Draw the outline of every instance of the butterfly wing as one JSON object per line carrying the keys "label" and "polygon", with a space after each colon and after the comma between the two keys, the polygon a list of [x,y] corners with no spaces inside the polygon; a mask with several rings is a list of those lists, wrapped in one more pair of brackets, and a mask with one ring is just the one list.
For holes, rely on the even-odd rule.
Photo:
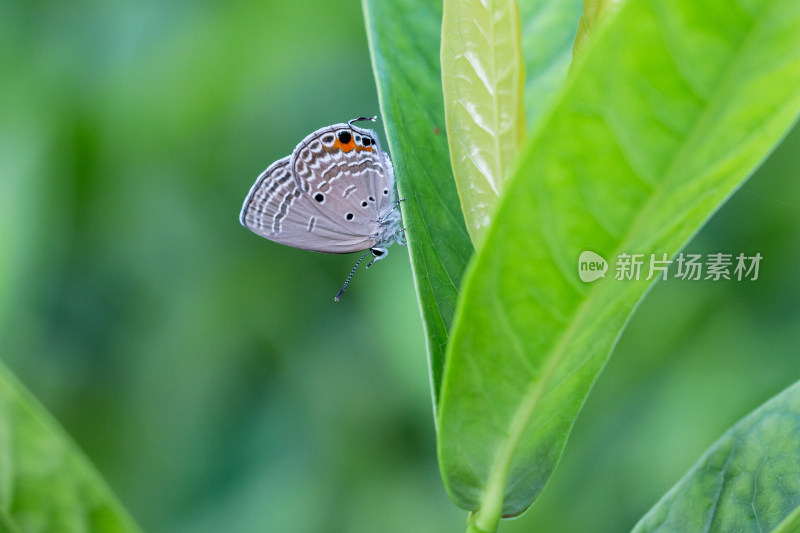
{"label": "butterfly wing", "polygon": [[372,131],[341,123],[320,129],[307,137],[298,145],[291,157],[291,166],[296,185],[338,224],[345,232],[373,238],[379,230],[378,220],[381,214],[394,208],[394,176],[391,163],[386,153],[382,151],[375,135]]}
{"label": "butterfly wing", "polygon": [[363,234],[348,232],[348,228],[339,223],[310,196],[299,189],[290,169],[291,156],[287,156],[269,166],[257,179],[245,200],[240,216],[242,225],[257,234],[272,241],[298,248],[313,251],[331,253],[347,253],[364,250],[375,244],[374,240]]}

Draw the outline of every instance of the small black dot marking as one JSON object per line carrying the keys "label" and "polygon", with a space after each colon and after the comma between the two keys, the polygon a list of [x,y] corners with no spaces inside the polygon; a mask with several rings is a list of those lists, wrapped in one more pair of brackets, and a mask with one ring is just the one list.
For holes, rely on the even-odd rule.
{"label": "small black dot marking", "polygon": [[369,201],[371,202],[375,202],[375,197],[370,195],[368,198]]}
{"label": "small black dot marking", "polygon": [[368,204],[368,202],[366,201],[362,201],[361,205],[362,207],[366,207]]}
{"label": "small black dot marking", "polygon": [[389,190],[388,189],[384,189],[383,193],[384,195],[388,195],[389,194]]}
{"label": "small black dot marking", "polygon": [[326,144],[330,144],[333,143],[334,139],[333,135],[327,135],[322,138],[322,142]]}
{"label": "small black dot marking", "polygon": [[361,141],[361,137],[360,135],[356,135],[355,138],[357,143],[360,143]]}
{"label": "small black dot marking", "polygon": [[351,141],[352,137],[350,132],[346,131],[340,131],[338,134],[338,140],[343,144],[347,144]]}
{"label": "small black dot marking", "polygon": [[371,138],[367,137],[363,137],[363,146],[368,147],[372,142]]}
{"label": "small black dot marking", "polygon": [[317,193],[314,195],[314,199],[318,202],[320,203],[324,202],[325,197],[324,196],[322,193]]}
{"label": "small black dot marking", "polygon": [[352,220],[354,218],[354,214],[352,213],[347,213],[345,217],[348,221]]}

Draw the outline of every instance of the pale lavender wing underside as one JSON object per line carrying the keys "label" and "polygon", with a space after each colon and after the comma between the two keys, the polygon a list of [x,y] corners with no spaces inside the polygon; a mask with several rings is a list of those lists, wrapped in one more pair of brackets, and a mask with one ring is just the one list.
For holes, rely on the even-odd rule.
{"label": "pale lavender wing underside", "polygon": [[292,173],[298,186],[321,206],[348,233],[373,236],[379,231],[379,217],[394,207],[394,176],[391,163],[386,153],[382,151],[374,133],[369,130],[342,123],[323,128],[310,135],[298,145],[291,157]]}
{"label": "pale lavender wing underside", "polygon": [[240,217],[241,223],[256,234],[275,242],[311,251],[330,253],[349,253],[364,250],[376,244],[371,235],[359,230],[361,226],[351,227],[343,217],[340,222],[335,214],[298,188],[290,170],[291,156],[287,156],[271,165],[259,176],[245,200]]}

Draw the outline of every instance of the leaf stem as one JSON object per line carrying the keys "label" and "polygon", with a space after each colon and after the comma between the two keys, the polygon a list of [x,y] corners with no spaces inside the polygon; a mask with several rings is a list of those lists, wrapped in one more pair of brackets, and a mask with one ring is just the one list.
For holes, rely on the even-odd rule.
{"label": "leaf stem", "polygon": [[502,502],[500,506],[485,507],[471,513],[470,514],[467,521],[467,528],[466,533],[494,533],[498,530]]}

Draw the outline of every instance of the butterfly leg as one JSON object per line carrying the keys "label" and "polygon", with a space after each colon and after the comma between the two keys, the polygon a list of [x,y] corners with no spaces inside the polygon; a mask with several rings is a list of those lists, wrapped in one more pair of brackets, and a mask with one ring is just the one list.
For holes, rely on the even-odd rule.
{"label": "butterfly leg", "polygon": [[392,236],[395,242],[401,246],[406,246],[407,244],[406,238],[405,234],[406,228],[401,228],[396,232]]}
{"label": "butterfly leg", "polygon": [[397,209],[401,202],[406,201],[406,200],[407,199],[403,198],[396,201],[392,209],[388,212],[381,216],[380,220],[383,221],[387,220]]}

